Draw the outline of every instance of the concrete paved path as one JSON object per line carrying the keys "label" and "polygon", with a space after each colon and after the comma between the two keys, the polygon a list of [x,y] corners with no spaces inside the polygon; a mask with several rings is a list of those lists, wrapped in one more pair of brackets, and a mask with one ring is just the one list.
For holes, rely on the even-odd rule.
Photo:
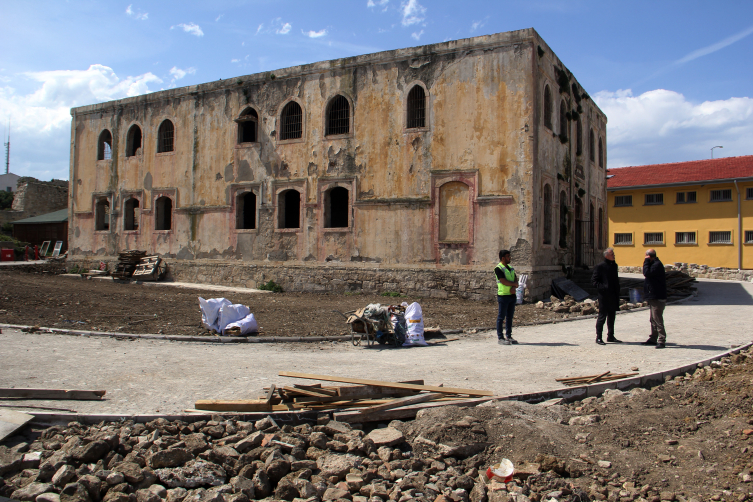
{"label": "concrete paved path", "polygon": [[106,400],[99,402],[53,401],[18,401],[14,403],[67,408],[86,413],[174,413],[193,406],[195,399],[234,399],[257,398],[269,383],[290,385],[295,380],[276,376],[282,370],[396,381],[422,378],[429,384],[493,390],[498,395],[555,389],[561,387],[554,378],[611,372],[627,372],[637,366],[640,373],[649,373],[696,361],[753,340],[753,284],[699,279],[699,296],[683,303],[669,306],[664,314],[668,333],[668,349],[660,350],[639,345],[649,334],[649,311],[617,315],[616,334],[626,343],[596,346],[593,318],[551,325],[523,327],[513,330],[520,345],[499,346],[493,331],[463,337],[460,341],[430,347],[398,349],[353,347],[350,343],[241,344],[226,345],[141,340],[133,341],[46,334],[28,334],[5,328],[0,336],[0,387],[107,389]]}

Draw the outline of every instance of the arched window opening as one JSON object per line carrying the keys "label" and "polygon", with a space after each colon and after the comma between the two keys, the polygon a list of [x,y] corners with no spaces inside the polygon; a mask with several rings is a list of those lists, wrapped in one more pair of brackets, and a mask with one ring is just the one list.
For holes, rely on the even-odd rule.
{"label": "arched window opening", "polygon": [[300,192],[293,189],[289,189],[282,192],[278,196],[278,228],[285,229],[293,229],[300,228],[300,208],[301,200]]}
{"label": "arched window opening", "polygon": [[126,157],[130,157],[142,154],[141,153],[142,141],[142,133],[140,127],[137,125],[133,125],[129,130],[127,137],[126,146]]}
{"label": "arched window opening", "polygon": [[236,209],[236,229],[256,229],[256,194],[252,192],[246,192],[238,195]]}
{"label": "arched window opening", "polygon": [[302,137],[302,127],[303,115],[301,106],[296,101],[290,101],[283,109],[281,116],[281,125],[280,140],[298,139]]}
{"label": "arched window opening", "polygon": [[591,162],[595,162],[595,138],[593,130],[589,130],[589,158]]}
{"label": "arched window opening", "polygon": [[598,157],[599,167],[602,168],[604,167],[604,163],[603,148],[602,138],[599,138],[598,145]]}
{"label": "arched window opening", "polygon": [[258,116],[257,112],[252,108],[246,108],[236,120],[238,124],[238,143],[253,143],[257,142]]}
{"label": "arched window opening", "polygon": [[550,88],[546,84],[544,92],[544,125],[552,131],[552,100]]}
{"label": "arched window opening", "polygon": [[343,95],[337,95],[330,103],[326,114],[327,120],[325,131],[325,136],[333,135],[348,134],[350,131],[349,117],[350,119],[350,108],[348,100]]}
{"label": "arched window opening", "polygon": [[465,183],[453,181],[445,184],[440,187],[439,194],[439,240],[443,242],[469,242],[469,187]]}
{"label": "arched window opening", "polygon": [[325,193],[324,200],[324,224],[325,228],[347,228],[349,223],[349,191],[343,187],[335,187]]}
{"label": "arched window opening", "polygon": [[589,218],[589,241],[590,247],[592,250],[595,246],[595,212],[594,205],[590,203]]}
{"label": "arched window opening", "polygon": [[603,243],[604,228],[603,221],[603,208],[599,208],[598,213],[598,249],[603,249],[604,246]]}
{"label": "arched window opening", "polygon": [[410,91],[408,95],[407,106],[407,128],[422,128],[426,127],[426,95],[424,89],[419,85],[415,85]]}
{"label": "arched window opening", "polygon": [[140,204],[138,199],[132,197],[127,200],[124,205],[124,230],[129,231],[135,231],[139,229],[140,213]]}
{"label": "arched window opening", "polygon": [[98,144],[98,153],[97,160],[111,160],[112,156],[112,138],[111,134],[109,130],[105,129],[101,133],[99,137]]}
{"label": "arched window opening", "polygon": [[568,198],[564,190],[560,194],[560,201],[559,205],[560,211],[559,219],[560,221],[559,244],[559,248],[567,248],[567,239],[568,227],[567,223],[568,219],[568,211],[566,198]]}
{"label": "arched window opening", "polygon": [[567,131],[568,123],[566,113],[565,101],[562,101],[560,107],[559,119],[560,125],[560,136],[565,139],[569,138],[568,137],[568,129]]}
{"label": "arched window opening", "polygon": [[544,232],[543,237],[543,244],[552,244],[552,190],[549,184],[545,184],[544,186],[543,228]]}
{"label": "arched window opening", "polygon": [[582,124],[580,119],[579,117],[577,121],[576,134],[576,155],[580,156],[581,155],[582,155]]}
{"label": "arched window opening", "polygon": [[110,229],[110,204],[108,200],[103,198],[98,200],[95,207],[95,231],[106,231]]}
{"label": "arched window opening", "polygon": [[172,201],[169,197],[163,196],[156,199],[156,213],[155,230],[171,230],[172,216]]}
{"label": "arched window opening", "polygon": [[165,119],[160,125],[158,133],[158,153],[170,152],[174,151],[174,125],[169,119]]}

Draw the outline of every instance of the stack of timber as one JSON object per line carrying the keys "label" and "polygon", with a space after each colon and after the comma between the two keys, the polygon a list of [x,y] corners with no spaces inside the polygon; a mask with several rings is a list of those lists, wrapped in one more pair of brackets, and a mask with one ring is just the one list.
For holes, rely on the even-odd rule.
{"label": "stack of timber", "polygon": [[609,371],[600,374],[594,375],[564,378],[560,379],[556,379],[557,382],[561,382],[567,386],[577,386],[622,379],[638,375],[638,373],[613,374]]}
{"label": "stack of timber", "polygon": [[167,271],[167,265],[157,254],[152,256],[144,256],[140,259],[132,276],[135,279],[143,281],[158,281],[165,278]]}
{"label": "stack of timber", "polygon": [[126,279],[131,277],[135,271],[138,264],[146,255],[146,251],[132,250],[130,251],[120,252],[118,262],[116,269],[112,274],[113,277],[119,279]]}
{"label": "stack of timber", "polygon": [[222,412],[275,412],[312,410],[332,413],[334,420],[355,423],[413,418],[419,410],[428,407],[451,405],[473,405],[490,400],[491,391],[425,385],[423,380],[392,382],[291,372],[280,372],[279,376],[351,384],[343,386],[327,386],[320,383],[277,386],[273,385],[265,389],[265,395],[256,400],[197,400],[194,409]]}
{"label": "stack of timber", "polygon": [[[668,300],[683,298],[692,295],[696,288],[697,283],[696,279],[681,271],[677,270],[666,271],[666,280]],[[632,288],[643,288],[644,283],[644,279],[636,279],[620,277],[621,296],[628,296],[628,290]]]}

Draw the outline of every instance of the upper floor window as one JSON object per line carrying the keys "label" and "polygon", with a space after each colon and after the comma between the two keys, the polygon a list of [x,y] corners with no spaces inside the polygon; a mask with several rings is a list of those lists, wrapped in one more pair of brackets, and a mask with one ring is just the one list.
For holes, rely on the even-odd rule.
{"label": "upper floor window", "polygon": [[677,198],[676,202],[679,204],[684,203],[696,203],[696,191],[690,191],[688,192],[677,192]]}
{"label": "upper floor window", "polygon": [[302,138],[303,120],[303,114],[301,106],[296,101],[290,101],[283,109],[281,115],[281,125],[280,140],[298,139]]}
{"label": "upper floor window", "polygon": [[746,188],[746,199],[749,200],[753,199],[753,187],[750,187]]}
{"label": "upper floor window", "polygon": [[614,205],[615,207],[626,206],[632,206],[632,195],[623,195],[619,196],[615,196],[615,200]]}
{"label": "upper floor window", "polygon": [[165,119],[160,125],[158,133],[158,153],[174,152],[174,125],[169,119]]}
{"label": "upper floor window", "polygon": [[426,127],[426,94],[422,86],[416,84],[410,91],[408,95],[407,106],[407,128],[422,128]]}
{"label": "upper floor window", "polygon": [[544,125],[551,130],[552,128],[552,98],[550,89],[548,85],[546,85],[544,91]]}
{"label": "upper floor window", "polygon": [[343,95],[337,95],[330,101],[326,115],[326,121],[325,136],[347,134],[350,132],[350,106],[348,101]]}
{"label": "upper floor window", "polygon": [[591,162],[595,162],[595,136],[593,130],[589,130],[589,158]]}
{"label": "upper floor window", "polygon": [[101,133],[99,137],[98,144],[98,149],[97,160],[111,160],[112,156],[112,138],[111,134],[109,130],[105,129]]}
{"label": "upper floor window", "polygon": [[732,232],[730,231],[710,231],[709,234],[709,244],[732,244],[732,236],[731,238]]}
{"label": "upper floor window", "polygon": [[722,189],[720,190],[710,190],[710,202],[727,201],[732,201],[732,189]]}
{"label": "upper floor window", "polygon": [[599,167],[603,168],[604,167],[604,163],[603,146],[602,138],[600,137],[598,141],[598,159]]}
{"label": "upper floor window", "polygon": [[747,244],[753,244],[753,231],[749,230],[746,230],[744,233],[744,237],[745,241],[743,241]]}
{"label": "upper floor window", "polygon": [[238,143],[253,143],[257,142],[258,116],[257,112],[252,108],[249,107],[244,110],[236,121],[238,124]]}
{"label": "upper floor window", "polygon": [[579,117],[576,124],[576,155],[582,155],[582,123]]}
{"label": "upper floor window", "polygon": [[658,193],[654,194],[645,194],[645,200],[644,204],[647,205],[659,205],[663,204],[663,193]]}
{"label": "upper floor window", "polygon": [[559,121],[560,131],[560,136],[566,139],[568,138],[567,127],[568,123],[567,119],[565,102],[563,101],[560,105]]}
{"label": "upper floor window", "polygon": [[126,157],[136,156],[141,154],[142,140],[142,134],[141,130],[139,126],[134,124],[129,130],[127,135],[126,148]]}

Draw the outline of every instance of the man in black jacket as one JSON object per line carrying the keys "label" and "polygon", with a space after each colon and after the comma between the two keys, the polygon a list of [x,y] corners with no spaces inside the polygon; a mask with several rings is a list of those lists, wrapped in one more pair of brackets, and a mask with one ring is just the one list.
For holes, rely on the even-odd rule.
{"label": "man in black jacket", "polygon": [[663,319],[663,312],[665,308],[667,300],[666,279],[664,266],[660,260],[656,257],[656,253],[654,249],[649,249],[646,253],[643,265],[644,283],[644,299],[649,303],[650,311],[651,334],[648,340],[642,345],[653,345],[658,349],[665,348],[666,336]]}
{"label": "man in black jacket", "polygon": [[617,343],[621,343],[621,340],[616,339],[614,335],[614,325],[616,312],[619,308],[619,299],[620,287],[618,275],[618,267],[615,261],[614,249],[610,247],[604,251],[604,261],[595,267],[592,276],[591,281],[594,287],[598,290],[599,312],[596,325],[596,343],[600,345],[606,345],[602,338],[603,327],[606,320],[607,326],[607,342]]}

